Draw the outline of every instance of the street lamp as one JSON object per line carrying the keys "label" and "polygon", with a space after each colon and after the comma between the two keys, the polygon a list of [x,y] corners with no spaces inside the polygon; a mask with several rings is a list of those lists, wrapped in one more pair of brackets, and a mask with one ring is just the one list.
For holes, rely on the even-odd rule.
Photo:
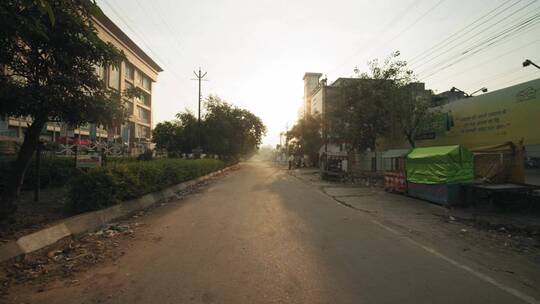
{"label": "street lamp", "polygon": [[469,97],[470,95],[462,90],[459,89],[455,87],[452,87],[450,90],[450,92],[457,92],[464,93],[462,94],[466,97]]}
{"label": "street lamp", "polygon": [[485,93],[489,91],[488,90],[486,87],[483,87],[479,89],[470,94],[469,96],[472,96],[477,93],[481,91],[481,92]]}
{"label": "street lamp", "polygon": [[528,67],[526,66],[532,65],[539,69],[540,69],[540,66],[531,61],[532,60],[527,59],[522,63],[523,67]]}

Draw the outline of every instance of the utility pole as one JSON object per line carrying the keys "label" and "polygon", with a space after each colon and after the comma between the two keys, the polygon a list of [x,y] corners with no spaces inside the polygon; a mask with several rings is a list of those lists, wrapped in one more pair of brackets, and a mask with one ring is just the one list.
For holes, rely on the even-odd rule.
{"label": "utility pole", "polygon": [[201,87],[201,82],[203,81],[207,81],[206,79],[202,79],[207,75],[207,71],[202,74],[200,66],[198,72],[194,71],[193,72],[197,78],[191,80],[197,80],[198,82],[198,147],[194,150],[194,154],[196,154],[197,158],[199,157],[202,152],[202,139],[201,118],[201,104],[202,100]]}

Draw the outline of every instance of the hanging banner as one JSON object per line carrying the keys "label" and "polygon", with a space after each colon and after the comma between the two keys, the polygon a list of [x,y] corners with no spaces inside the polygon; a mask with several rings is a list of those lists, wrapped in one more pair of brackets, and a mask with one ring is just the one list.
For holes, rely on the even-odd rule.
{"label": "hanging banner", "polygon": [[538,79],[475,97],[466,98],[444,105],[432,123],[417,134],[416,139],[417,146],[422,147],[460,144],[468,148],[495,145],[510,142],[517,143],[522,140],[525,145],[540,144],[540,88],[540,79]]}

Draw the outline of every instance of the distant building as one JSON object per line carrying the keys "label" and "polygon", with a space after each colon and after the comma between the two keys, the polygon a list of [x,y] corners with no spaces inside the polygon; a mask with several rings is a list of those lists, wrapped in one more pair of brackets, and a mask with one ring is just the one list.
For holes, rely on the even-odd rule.
{"label": "distant building", "polygon": [[[321,79],[322,73],[306,73],[304,76],[304,105],[305,113],[309,113],[309,115],[321,115],[323,121],[329,108],[334,104],[340,93],[340,87],[351,84],[360,85],[368,85],[381,80],[360,78],[338,78],[328,86],[326,78]],[[397,125],[393,125],[392,129],[388,137],[379,141],[381,147],[390,146],[401,146],[408,145],[401,131]],[[325,147],[327,151],[342,152],[347,149],[347,143],[351,142],[346,139],[338,139],[332,136],[332,134],[328,134],[329,141],[327,146]],[[431,91],[425,89],[425,83],[411,83],[409,86],[412,93],[417,97],[428,98],[431,96]]]}
{"label": "distant building", "polygon": [[[127,62],[123,62],[119,68],[107,67],[97,67],[96,71],[109,87],[121,91],[135,87],[139,88],[142,92],[141,97],[132,99],[128,104],[129,117],[128,122],[121,126],[117,126],[112,130],[107,130],[101,126],[86,125],[73,129],[68,128],[64,123],[49,122],[41,135],[42,140],[51,141],[56,141],[60,138],[74,140],[87,140],[93,137],[98,140],[121,140],[135,150],[142,145],[147,145],[151,138],[152,116],[152,85],[157,79],[158,73],[164,70],[125,34],[125,33],[104,14],[98,17],[93,18],[94,24],[98,32],[98,36],[104,41],[109,42],[124,52],[127,58]],[[9,117],[2,133],[22,139],[26,128],[27,120],[23,118]]]}
{"label": "distant building", "polygon": [[311,95],[312,97],[313,92],[319,85],[319,80],[323,74],[319,73],[314,73],[308,72],[306,73],[305,73],[303,78],[304,84],[304,93],[303,114],[306,115],[311,114]]}

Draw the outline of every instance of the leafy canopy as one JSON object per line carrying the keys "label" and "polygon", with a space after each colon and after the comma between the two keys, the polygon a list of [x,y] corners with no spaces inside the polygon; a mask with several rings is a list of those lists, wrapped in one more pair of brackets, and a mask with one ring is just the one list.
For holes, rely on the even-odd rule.
{"label": "leafy canopy", "polygon": [[0,3],[0,65],[4,67],[5,73],[0,73],[0,113],[12,116],[20,116],[49,121],[62,121],[74,125],[90,122],[109,123],[113,120],[122,118],[123,109],[119,92],[107,88],[104,82],[96,73],[96,66],[118,66],[124,58],[124,54],[111,44],[101,40],[98,36],[92,16],[102,13],[94,2],[82,0],[51,0],[47,1],[5,0]]}

